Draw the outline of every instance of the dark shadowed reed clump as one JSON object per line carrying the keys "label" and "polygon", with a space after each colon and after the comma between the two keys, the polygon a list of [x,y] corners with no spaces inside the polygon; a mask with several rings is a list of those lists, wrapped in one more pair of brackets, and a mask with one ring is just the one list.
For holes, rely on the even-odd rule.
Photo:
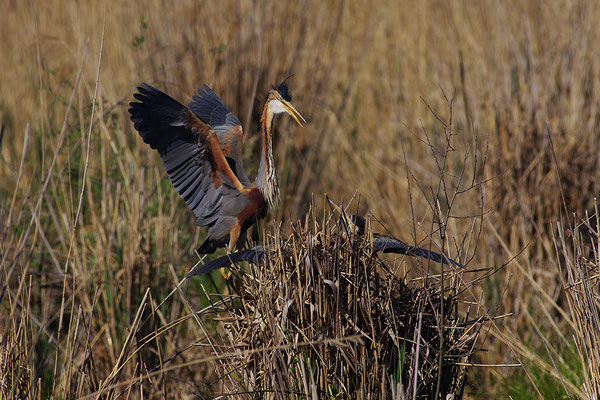
{"label": "dark shadowed reed clump", "polygon": [[228,377],[225,392],[258,394],[270,398],[287,398],[291,395],[306,395],[313,398],[431,398],[450,395],[457,399],[462,397],[466,374],[479,332],[481,319],[471,316],[457,296],[465,284],[459,270],[446,271],[443,297],[439,276],[423,280],[417,285],[393,273],[393,266],[384,262],[373,252],[368,239],[357,237],[347,232],[345,224],[328,214],[320,225],[313,216],[294,226],[289,237],[277,234],[267,239],[268,246],[276,251],[268,257],[264,265],[254,265],[235,275],[232,285],[240,300],[239,306],[219,315],[228,342],[222,350],[231,355],[221,367]]}

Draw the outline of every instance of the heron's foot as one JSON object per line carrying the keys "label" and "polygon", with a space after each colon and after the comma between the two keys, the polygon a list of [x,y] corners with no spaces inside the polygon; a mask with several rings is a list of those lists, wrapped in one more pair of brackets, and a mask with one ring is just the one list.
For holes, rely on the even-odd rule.
{"label": "heron's foot", "polygon": [[225,267],[220,269],[220,272],[224,279],[227,281],[230,279],[233,273],[234,272],[230,269]]}

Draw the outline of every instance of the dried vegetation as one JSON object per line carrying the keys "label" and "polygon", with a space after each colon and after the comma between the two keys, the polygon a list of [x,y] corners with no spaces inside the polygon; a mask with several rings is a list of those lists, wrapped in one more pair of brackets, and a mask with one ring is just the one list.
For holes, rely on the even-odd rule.
{"label": "dried vegetation", "polygon": [[[351,389],[364,390],[364,396],[408,396],[429,392],[440,361],[451,366],[450,354],[468,358],[477,328],[466,329],[473,320],[484,319],[464,391],[465,398],[597,398],[600,384],[598,277],[600,273],[597,196],[600,191],[600,8],[595,1],[505,2],[231,1],[207,2],[66,2],[52,1],[0,1],[0,335],[1,398],[167,398],[223,396],[262,397],[275,386],[312,396],[352,396]],[[193,227],[191,216],[168,182],[157,156],[142,144],[127,118],[126,106],[137,83],[148,81],[185,102],[200,83],[207,82],[242,120],[246,132],[246,167],[257,165],[257,111],[269,85],[291,74],[295,107],[311,122],[303,130],[285,120],[277,121],[274,150],[283,201],[268,217],[267,238],[285,245],[267,269],[253,268],[229,291],[218,275],[193,279],[168,296],[197,259],[192,251],[205,233]],[[306,218],[312,198],[326,193],[339,202],[357,193],[361,194],[360,213],[372,212],[374,228],[465,262],[467,271],[441,277],[439,266],[388,257],[370,257],[368,246],[341,239],[336,219]],[[453,391],[465,383],[459,370],[454,383],[435,382],[435,391]],[[417,354],[424,363],[420,376],[412,366]],[[412,307],[394,305],[414,296]],[[314,215],[321,215],[323,204],[315,200]],[[299,228],[297,220],[314,221]]]}
{"label": "dried vegetation", "polygon": [[279,250],[263,264],[237,274],[232,287],[240,305],[229,310],[223,327],[224,345],[219,351],[231,353],[231,358],[223,365],[223,375],[232,375],[226,390],[235,393],[262,393],[268,398],[285,398],[292,394],[311,395],[315,398],[435,398],[437,393],[443,397],[462,398],[468,366],[475,351],[476,341],[484,318],[461,302],[457,296],[464,289],[463,270],[447,271],[445,290],[442,296],[439,276],[416,284],[390,271],[390,266],[373,254],[369,241],[349,234],[339,219],[328,214],[319,225],[311,213],[304,224],[296,224],[289,237],[276,236],[268,241],[270,247]]}

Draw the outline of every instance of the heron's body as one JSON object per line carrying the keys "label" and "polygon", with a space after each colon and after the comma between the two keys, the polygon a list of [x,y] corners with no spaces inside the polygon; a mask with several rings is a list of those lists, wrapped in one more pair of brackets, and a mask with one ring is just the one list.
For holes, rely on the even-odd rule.
{"label": "heron's body", "polygon": [[208,86],[198,90],[188,108],[157,89],[145,84],[138,88],[139,92],[134,95],[138,102],[131,102],[129,110],[134,126],[145,142],[158,151],[169,178],[178,192],[195,215],[197,226],[208,226],[207,238],[197,251],[202,254],[213,253],[217,248],[226,246],[230,249],[244,241],[245,231],[259,219],[264,217],[269,206],[273,205],[279,194],[272,155],[271,137],[274,114],[287,111],[299,124],[300,115],[291,104],[287,85],[283,83],[269,92],[262,111],[261,126],[263,143],[258,175],[252,183],[247,176],[243,167],[242,154],[243,132],[239,120]]}
{"label": "heron's body", "polygon": [[[392,236],[376,233],[372,233],[372,241],[373,251],[378,252],[400,254],[428,259],[434,262],[460,267],[460,264],[442,254],[423,248],[411,245]],[[349,228],[357,237],[365,237],[367,224],[366,219],[358,215],[352,215],[348,217],[341,207],[337,205],[330,200],[330,202],[340,213],[348,223]]]}

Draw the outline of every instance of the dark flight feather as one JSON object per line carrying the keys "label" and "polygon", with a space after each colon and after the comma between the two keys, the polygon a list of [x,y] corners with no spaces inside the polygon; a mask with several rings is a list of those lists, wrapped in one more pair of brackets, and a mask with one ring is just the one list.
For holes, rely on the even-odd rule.
{"label": "dark flight feather", "polygon": [[[373,236],[373,250],[377,252],[401,254],[429,259],[435,262],[441,262],[448,265],[451,264],[460,267],[460,264],[438,253],[422,248],[410,245],[391,236],[374,233]],[[350,218],[351,222],[357,227],[356,235],[362,237],[365,235],[366,221],[363,217],[356,215],[351,215]]]}
{"label": "dark flight feather", "polygon": [[222,131],[227,131],[236,126],[241,125],[239,120],[228,108],[216,93],[211,88],[204,84],[204,88],[198,88],[198,94],[192,97],[193,101],[189,103],[189,109],[200,118],[204,122],[212,127],[218,135]]}
{"label": "dark flight feather", "polygon": [[[420,247],[412,246],[393,237],[374,233],[373,236],[373,251],[378,252],[399,254],[423,258],[435,262],[458,267],[462,267],[462,265],[451,259],[441,254]],[[261,244],[255,247],[237,252],[218,258],[200,266],[196,267],[189,271],[186,277],[207,273],[217,269],[228,267],[236,263],[243,261],[255,264],[263,263],[267,252]],[[364,237],[366,220],[358,215],[353,215],[349,218],[356,226],[357,230],[356,234],[360,237]]]}
{"label": "dark flight feather", "polygon": [[197,275],[210,272],[214,270],[231,266],[233,264],[243,261],[255,264],[259,264],[263,262],[267,253],[262,245],[258,245],[252,248],[243,250],[217,258],[207,263],[194,268],[187,273],[186,278]]}

